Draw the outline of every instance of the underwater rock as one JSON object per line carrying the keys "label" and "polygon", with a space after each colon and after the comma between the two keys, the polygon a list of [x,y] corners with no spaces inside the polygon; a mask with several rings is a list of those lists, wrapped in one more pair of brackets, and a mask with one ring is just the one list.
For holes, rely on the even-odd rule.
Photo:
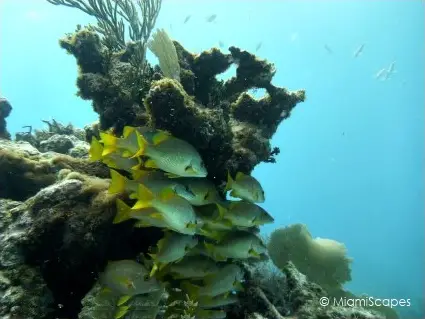
{"label": "underwater rock", "polygon": [[83,159],[72,157],[51,152],[45,153],[41,153],[34,147],[26,142],[16,142],[0,139],[0,198],[5,198],[22,201],[36,194],[39,190],[52,184],[56,181],[58,172],[62,169],[66,168],[78,172],[95,176],[107,178],[109,174],[107,167],[100,163],[89,162]]}
{"label": "underwater rock", "polygon": [[47,130],[35,130],[33,131],[31,126],[24,126],[29,130],[26,132],[20,132],[16,133],[16,141],[25,141],[31,144],[41,152],[54,152],[62,154],[67,154],[73,157],[79,158],[88,157],[89,144],[86,141],[86,132],[82,129],[76,128],[71,124],[65,125],[53,119],[52,121],[42,121],[49,126]]}
{"label": "underwater rock", "polygon": [[[12,299],[3,298],[4,305],[0,308],[5,313],[16,313],[23,318],[46,318],[47,313],[52,312],[57,316],[75,318],[81,306],[80,301],[94,283],[98,273],[110,259],[133,258],[141,251],[145,251],[163,235],[159,230],[133,229],[131,224],[113,225],[112,220],[115,215],[115,195],[108,195],[109,180],[80,173],[100,173],[96,168],[99,164],[92,163],[53,153],[39,153],[31,156],[25,151],[19,152],[19,145],[28,143],[20,142],[9,142],[0,144],[3,154],[2,160],[7,160],[8,166],[0,165],[1,169],[14,169],[22,171],[20,175],[15,174],[6,188],[2,185],[2,196],[20,198],[23,202],[16,202],[9,200],[0,200],[0,243],[1,241],[0,259],[3,276],[17,287],[12,292],[17,296]],[[42,182],[33,184],[30,192],[22,185],[28,185],[30,178],[41,178],[38,173],[47,177]],[[26,272],[18,279],[10,277],[19,271]],[[21,305],[25,300],[29,306],[34,305],[30,310]],[[20,180],[15,186],[11,183],[16,180]],[[1,185],[5,179],[0,175]],[[3,285],[6,292],[9,286]],[[9,274],[9,268],[15,271]],[[36,193],[31,198],[30,193]],[[11,152],[14,147],[17,151]],[[65,166],[69,168],[59,169]]]}
{"label": "underwater rock", "polygon": [[[290,92],[283,88],[276,87],[270,83],[276,71],[272,64],[236,47],[230,47],[230,54],[225,54],[216,48],[195,55],[185,50],[178,42],[174,41],[181,70],[181,83],[164,77],[153,68],[147,65],[141,77],[129,62],[132,55],[131,45],[125,50],[111,54],[99,43],[99,39],[92,30],[83,29],[61,40],[61,46],[75,56],[81,71],[77,80],[78,94],[84,99],[92,100],[94,110],[100,115],[100,130],[112,129],[117,135],[121,134],[124,126],[135,126],[150,125],[157,129],[169,131],[173,136],[187,141],[199,151],[206,164],[210,180],[221,186],[226,179],[228,170],[233,175],[238,171],[249,174],[259,162],[273,162],[276,150],[271,147],[270,140],[281,121],[289,117],[291,110],[306,98],[304,91]],[[217,80],[216,76],[227,70],[233,63],[237,64],[237,75],[226,82]],[[246,91],[252,88],[265,88],[268,94],[260,100],[253,99]],[[86,48],[90,48],[90,54],[86,54]]]}
{"label": "underwater rock", "polygon": [[90,147],[88,143],[84,141],[77,139],[75,136],[71,135],[54,134],[46,140],[41,141],[39,144],[39,150],[42,152],[49,152],[49,151],[58,153],[63,154],[67,154],[73,157],[79,158],[88,157],[88,151]]}
{"label": "underwater rock", "polygon": [[66,154],[73,146],[73,144],[70,137],[66,135],[62,135],[56,134],[50,137],[46,140],[40,142],[40,144],[39,148],[41,152],[46,152],[51,151],[63,154]]}
{"label": "underwater rock", "polygon": [[8,100],[4,98],[0,98],[0,138],[6,139],[10,139],[10,134],[7,130],[6,125],[6,120],[4,120],[8,117],[12,110],[12,106]]}
{"label": "underwater rock", "polygon": [[10,200],[0,199],[0,308],[0,314],[1,318],[21,318],[36,319],[43,318],[51,312],[51,305],[53,301],[52,295],[43,278],[38,267],[25,264],[25,256],[23,255],[19,245],[20,238],[25,235],[26,231],[30,226],[33,220],[29,214],[24,203]]}
{"label": "underwater rock", "polygon": [[328,297],[326,291],[316,284],[308,281],[306,276],[299,272],[291,262],[288,262],[283,271],[286,276],[288,291],[285,292],[290,303],[290,312],[289,316],[299,319],[321,319],[346,318],[369,319],[385,319],[385,317],[378,312],[354,306],[350,307],[335,306],[331,305],[326,306],[322,306],[320,302],[321,298]]}

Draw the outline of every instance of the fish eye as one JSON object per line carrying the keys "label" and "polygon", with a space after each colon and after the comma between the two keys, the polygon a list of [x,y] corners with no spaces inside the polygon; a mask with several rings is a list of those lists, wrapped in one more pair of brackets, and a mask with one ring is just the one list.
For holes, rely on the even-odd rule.
{"label": "fish eye", "polygon": [[145,281],[149,281],[150,278],[148,274],[146,274],[143,276],[143,280]]}

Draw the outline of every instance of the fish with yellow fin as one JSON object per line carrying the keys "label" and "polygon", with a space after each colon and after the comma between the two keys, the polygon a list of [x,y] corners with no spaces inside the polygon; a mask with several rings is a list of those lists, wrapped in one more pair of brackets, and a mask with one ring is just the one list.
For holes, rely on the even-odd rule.
{"label": "fish with yellow fin", "polygon": [[128,172],[131,172],[135,170],[139,170],[143,164],[142,160],[139,158],[125,158],[116,153],[111,153],[105,156],[101,154],[103,154],[104,147],[97,139],[93,137],[89,151],[90,161],[100,161],[107,165],[111,168],[124,170]]}
{"label": "fish with yellow fin", "polygon": [[120,260],[118,261],[112,261],[108,263],[104,271],[100,276],[100,282],[103,286],[108,288],[118,295],[123,296],[132,296],[152,292],[161,289],[160,283],[154,278],[150,278],[148,270],[142,265],[132,260]]}
{"label": "fish with yellow fin", "polygon": [[184,178],[177,178],[176,181],[185,187],[187,191],[194,195],[185,197],[192,205],[197,206],[201,206],[210,204],[223,202],[223,201],[218,193],[216,188],[214,184],[205,178],[195,178],[188,177]]}
{"label": "fish with yellow fin", "polygon": [[137,198],[138,187],[141,183],[152,192],[156,196],[160,195],[163,190],[170,187],[176,194],[186,199],[196,196],[188,188],[177,181],[173,179],[168,179],[162,172],[137,170],[132,172],[132,175],[137,177],[137,179],[130,179],[122,175],[114,170],[110,170],[111,182],[109,189],[109,193],[113,194],[118,193],[130,193],[129,197],[133,199]]}
{"label": "fish with yellow fin", "polygon": [[179,196],[170,188],[164,189],[159,196],[155,196],[150,190],[143,185],[140,184],[138,194],[137,196],[138,200],[132,208],[132,210],[154,209],[156,212],[147,214],[150,217],[165,222],[170,229],[179,233],[191,235],[195,234],[199,225],[199,220],[196,215],[192,206],[187,200]]}
{"label": "fish with yellow fin", "polygon": [[264,190],[262,188],[260,184],[254,177],[238,172],[234,180],[228,172],[228,180],[225,188],[225,192],[231,190],[230,196],[237,197],[255,203],[263,203],[265,200]]}
{"label": "fish with yellow fin", "polygon": [[186,256],[179,262],[168,265],[164,270],[172,275],[176,279],[198,279],[217,272],[220,268],[215,261],[205,256],[198,255],[191,256]]}
{"label": "fish with yellow fin", "polygon": [[153,254],[149,254],[153,260],[154,265],[150,274],[151,276],[155,274],[157,270],[161,270],[167,264],[182,260],[189,250],[196,246],[199,240],[194,236],[181,234],[173,232],[166,232],[164,237],[158,241],[157,246],[156,252]]}
{"label": "fish with yellow fin", "polygon": [[168,173],[170,177],[207,177],[207,172],[203,160],[195,148],[185,141],[174,137],[163,131],[160,131],[152,137],[152,143],[150,143],[144,136],[140,135],[141,145],[140,150],[133,156],[141,156],[141,155],[149,157],[145,164],[145,167],[150,168],[158,168]]}
{"label": "fish with yellow fin", "polygon": [[230,221],[233,226],[240,227],[248,227],[259,226],[270,223],[274,223],[274,218],[266,211],[261,207],[253,203],[243,200],[238,201],[229,201],[225,204],[227,209],[224,215],[225,219]]}
{"label": "fish with yellow fin", "polygon": [[267,250],[266,246],[258,236],[251,232],[243,231],[237,231],[228,233],[216,244],[205,242],[204,246],[210,257],[217,261],[225,261],[230,258],[235,259],[246,259],[250,258],[261,259],[262,255],[266,254]]}
{"label": "fish with yellow fin", "polygon": [[234,264],[227,264],[216,273],[207,276],[203,278],[203,285],[201,286],[195,285],[187,281],[183,281],[181,285],[182,290],[186,291],[190,297],[196,298],[200,296],[208,296],[213,297],[221,295],[230,293],[232,291],[243,291],[243,288],[241,282],[243,279],[243,273],[242,269],[238,266]]}
{"label": "fish with yellow fin", "polygon": [[124,157],[132,157],[140,150],[140,146],[142,142],[141,137],[133,127],[125,126],[123,132],[123,137],[117,137],[112,134],[104,132],[100,132],[100,137],[102,142],[104,146],[102,156],[105,156],[112,153],[116,153]]}

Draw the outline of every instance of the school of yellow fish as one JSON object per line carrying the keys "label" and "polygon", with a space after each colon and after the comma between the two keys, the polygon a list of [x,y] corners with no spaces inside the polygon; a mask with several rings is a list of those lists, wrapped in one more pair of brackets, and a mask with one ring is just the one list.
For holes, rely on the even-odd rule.
{"label": "school of yellow fish", "polygon": [[198,303],[196,318],[216,319],[225,318],[227,314],[219,308],[238,301],[236,292],[242,290],[243,272],[239,266],[231,261],[245,259],[263,259],[266,254],[266,247],[257,235],[259,226],[275,221],[266,211],[256,204],[264,202],[264,192],[258,181],[252,177],[239,172],[234,178],[229,174],[225,191],[230,191],[230,195],[240,200],[226,200],[220,196],[214,184],[206,178],[208,173],[200,155],[194,147],[185,141],[177,138],[167,132],[143,127],[125,127],[121,138],[107,132],[101,132],[99,140],[93,138],[89,152],[91,161],[103,161],[111,170],[111,181],[109,190],[111,194],[128,194],[128,200],[116,200],[117,213],[113,223],[119,223],[134,219],[134,227],[157,227],[163,229],[164,236],[151,251],[150,268],[135,261],[127,260],[109,262],[100,279],[101,284],[109,291],[119,296],[115,318],[127,318],[131,311],[130,300],[139,295],[151,293],[163,289],[165,281],[164,277],[169,276],[179,285],[183,295],[189,296]]}

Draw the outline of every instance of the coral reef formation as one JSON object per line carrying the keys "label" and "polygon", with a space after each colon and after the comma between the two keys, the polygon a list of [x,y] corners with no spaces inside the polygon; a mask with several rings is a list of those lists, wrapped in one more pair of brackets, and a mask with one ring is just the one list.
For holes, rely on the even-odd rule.
{"label": "coral reef formation", "polygon": [[[292,92],[271,83],[276,71],[273,64],[237,47],[230,47],[227,54],[215,48],[198,54],[191,53],[161,30],[149,41],[161,4],[161,0],[46,0],[53,4],[77,8],[97,18],[97,26],[78,27],[75,32],[60,40],[60,46],[76,58],[79,69],[77,84],[79,97],[92,101],[93,108],[99,115],[99,122],[81,130],[52,121],[47,130],[18,133],[15,141],[9,141],[4,119],[11,111],[4,102],[0,111],[0,253],[0,317],[5,318],[45,319],[62,318],[225,318],[322,318],[381,318],[377,313],[360,308],[320,307],[317,300],[328,292],[299,272],[291,262],[279,265],[284,274],[265,268],[261,270],[252,262],[267,259],[267,252],[258,234],[257,226],[274,220],[258,207],[251,220],[237,214],[238,209],[244,211],[246,202],[263,202],[264,192],[249,174],[260,162],[274,162],[279,149],[270,145],[270,140],[282,121],[289,117],[293,108],[306,97],[303,90]],[[141,168],[187,177],[188,185],[181,179],[164,188],[158,196],[138,179],[145,178]],[[217,80],[217,76],[227,70],[234,63],[237,67],[236,76],[226,81]],[[160,66],[151,66],[145,59],[147,46],[158,56]],[[254,88],[264,88],[268,94],[257,100],[247,92]],[[198,186],[191,188],[192,175],[208,184],[206,193]],[[241,204],[229,203],[224,196],[230,188],[233,195],[242,198]],[[183,210],[173,211],[182,206],[193,214]],[[167,157],[174,150],[178,156]],[[136,226],[128,219],[138,219]],[[349,280],[343,276],[339,281]]]}
{"label": "coral reef formation", "polygon": [[45,120],[43,121],[49,128],[40,130],[35,129],[33,133],[32,126],[24,126],[29,131],[16,133],[15,141],[25,141],[29,143],[40,151],[43,152],[54,152],[62,154],[66,154],[78,158],[83,158],[88,156],[89,145],[86,141],[86,134],[85,130],[75,128],[72,124],[64,125],[54,120],[50,121]]}
{"label": "coral reef formation", "polygon": [[[181,82],[165,77],[159,71],[147,65],[143,77],[138,77],[136,70],[129,61],[132,53],[131,46],[122,51],[111,53],[102,46],[98,35],[88,29],[83,29],[61,40],[61,46],[76,57],[80,72],[77,82],[79,90],[78,94],[83,98],[92,100],[94,110],[99,114],[101,130],[113,129],[116,134],[121,134],[124,126],[142,126],[146,125],[166,130],[174,136],[185,140],[195,147],[206,161],[206,166],[212,180],[219,184],[226,180],[227,170],[234,174],[239,171],[249,174],[257,163],[274,161],[275,150],[270,146],[270,139],[281,121],[288,117],[296,104],[304,100],[304,91],[290,92],[283,88],[275,87],[271,82],[275,70],[272,64],[236,47],[230,47],[230,54],[225,54],[216,49],[196,54],[189,53],[178,42],[174,41],[179,61]],[[226,71],[233,63],[237,63],[237,76],[225,82],[217,80],[216,76]],[[259,100],[255,99],[246,92],[252,88],[265,88],[269,94]],[[88,54],[97,58],[87,59]]]}
{"label": "coral reef formation", "polygon": [[10,114],[12,110],[12,106],[8,100],[4,98],[0,98],[0,138],[9,139],[10,139],[10,135],[6,127],[6,119]]}

